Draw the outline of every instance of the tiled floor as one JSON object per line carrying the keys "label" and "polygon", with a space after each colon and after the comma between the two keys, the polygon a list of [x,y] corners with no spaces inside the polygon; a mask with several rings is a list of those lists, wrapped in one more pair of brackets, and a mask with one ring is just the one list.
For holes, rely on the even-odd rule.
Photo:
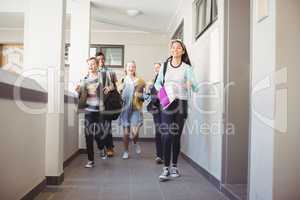
{"label": "tiled floor", "polygon": [[101,160],[96,153],[96,164],[95,168],[89,169],[83,168],[87,160],[86,155],[79,155],[65,170],[65,180],[61,186],[49,186],[41,193],[37,196],[36,200],[227,200],[227,198],[221,193],[209,182],[186,162],[180,158],[179,165],[182,177],[162,183],[158,181],[158,177],[162,169],[162,165],[156,165],[153,159],[154,143],[141,143],[143,151],[141,157],[134,155],[128,160],[122,160],[120,157],[122,144],[119,141],[116,145],[117,153],[116,157],[106,160]]}

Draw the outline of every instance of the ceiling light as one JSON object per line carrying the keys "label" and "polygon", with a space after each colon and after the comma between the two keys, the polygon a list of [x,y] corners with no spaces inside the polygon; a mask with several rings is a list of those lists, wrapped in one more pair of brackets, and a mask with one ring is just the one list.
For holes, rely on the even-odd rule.
{"label": "ceiling light", "polygon": [[127,15],[132,16],[130,17],[134,17],[142,13],[141,12],[141,11],[134,9],[130,9],[126,11]]}

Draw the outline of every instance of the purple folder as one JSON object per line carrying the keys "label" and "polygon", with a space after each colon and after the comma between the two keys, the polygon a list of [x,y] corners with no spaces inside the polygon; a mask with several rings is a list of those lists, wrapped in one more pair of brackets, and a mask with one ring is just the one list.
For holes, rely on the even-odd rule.
{"label": "purple folder", "polygon": [[165,88],[164,85],[159,91],[157,95],[160,101],[161,106],[162,104],[163,109],[165,109],[170,105],[170,101]]}

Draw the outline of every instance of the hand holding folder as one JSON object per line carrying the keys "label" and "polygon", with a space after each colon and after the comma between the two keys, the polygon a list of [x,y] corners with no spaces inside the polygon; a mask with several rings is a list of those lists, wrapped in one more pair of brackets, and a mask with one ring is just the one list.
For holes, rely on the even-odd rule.
{"label": "hand holding folder", "polygon": [[166,85],[162,87],[161,88],[158,93],[157,95],[160,101],[160,105],[161,104],[163,109],[166,109],[175,99],[174,91],[172,86],[170,85]]}

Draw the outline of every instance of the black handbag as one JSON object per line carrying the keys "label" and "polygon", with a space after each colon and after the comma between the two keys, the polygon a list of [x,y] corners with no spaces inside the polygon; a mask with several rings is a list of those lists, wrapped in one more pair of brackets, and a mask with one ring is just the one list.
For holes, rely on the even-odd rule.
{"label": "black handbag", "polygon": [[160,108],[160,102],[158,97],[157,96],[157,91],[155,87],[154,86],[155,83],[157,79],[158,75],[159,74],[157,74],[153,82],[153,84],[150,89],[150,101],[146,108],[147,108],[147,111],[153,114],[155,114],[159,112]]}
{"label": "black handbag", "polygon": [[153,114],[158,113],[160,109],[160,104],[159,100],[157,96],[157,92],[154,86],[152,86],[150,90],[150,94],[149,94],[151,99],[146,108],[147,108],[147,111]]}
{"label": "black handbag", "polygon": [[104,101],[104,107],[103,116],[105,120],[116,120],[119,116],[122,110],[122,100],[121,96],[117,90],[116,89],[111,91],[106,95],[106,97]]}
{"label": "black handbag", "polygon": [[[102,113],[104,120],[117,120],[122,110],[123,105],[121,96],[117,89],[116,85],[113,81],[114,86],[114,90],[111,91],[107,93],[109,94],[104,95],[103,101],[104,105],[104,110]],[[106,78],[104,78],[103,83],[104,86],[105,84]],[[103,76],[106,76],[106,73],[104,73],[105,75]]]}

